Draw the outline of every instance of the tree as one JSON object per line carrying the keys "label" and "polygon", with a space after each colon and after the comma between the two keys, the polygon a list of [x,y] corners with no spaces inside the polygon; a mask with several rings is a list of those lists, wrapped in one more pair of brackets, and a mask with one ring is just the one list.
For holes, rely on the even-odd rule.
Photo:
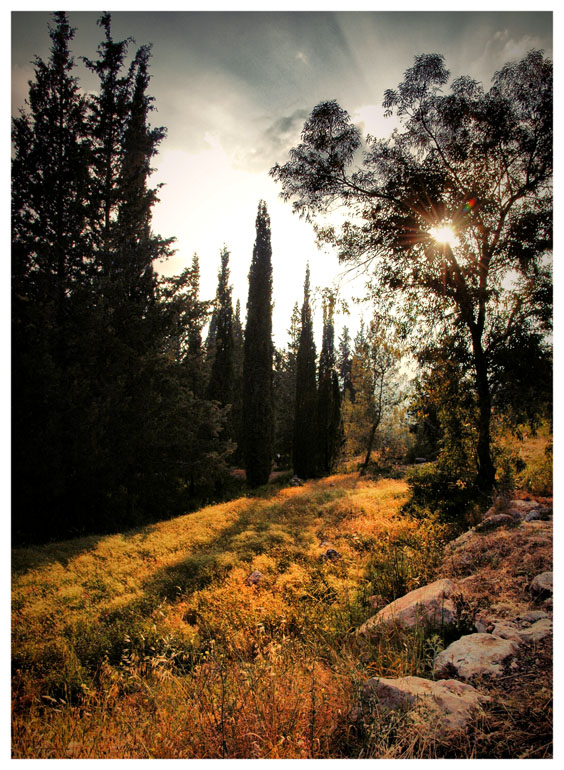
{"label": "tree", "polygon": [[293,465],[295,473],[302,478],[310,478],[316,474],[317,466],[317,439],[316,418],[317,394],[316,371],[316,352],[313,331],[312,313],[310,301],[310,273],[308,264],[306,271],[304,286],[304,298],[301,311],[301,326],[299,344],[296,361],[296,384],[293,453]]}
{"label": "tree", "polygon": [[243,416],[245,464],[247,481],[252,487],[267,483],[271,472],[274,420],[272,387],[273,379],[272,308],[272,257],[270,220],[265,202],[260,200],[256,220],[256,237],[250,271],[244,351],[243,384]]}
{"label": "tree", "polygon": [[339,342],[337,358],[337,364],[342,397],[348,396],[351,401],[354,401],[354,389],[352,383],[352,361],[351,340],[348,327],[344,326]]}
{"label": "tree", "polygon": [[334,313],[335,297],[332,292],[326,291],[323,298],[323,332],[322,345],[319,361],[317,417],[318,435],[318,449],[319,471],[328,475],[333,469],[341,448],[343,440],[343,428],[341,416],[341,395],[336,367],[334,344]]}
{"label": "tree", "polygon": [[291,463],[293,443],[296,393],[296,362],[299,345],[301,316],[297,301],[293,308],[288,331],[288,342],[285,350],[275,350],[273,387],[275,411],[275,434],[274,451],[284,466]]}
{"label": "tree", "polygon": [[230,254],[225,245],[220,254],[220,269],[218,275],[218,284],[216,294],[214,313],[212,318],[214,337],[210,340],[213,356],[207,390],[207,399],[217,401],[223,407],[232,404],[233,366],[233,349],[234,345],[233,330],[233,319],[232,288],[230,284],[229,258]]}
{"label": "tree", "polygon": [[[402,124],[387,141],[369,138],[361,168],[348,172],[362,144],[359,132],[336,102],[318,104],[303,128],[301,145],[291,150],[289,163],[272,168],[271,175],[282,184],[282,198],[293,201],[294,210],[308,218],[319,214],[338,201],[348,206],[355,218],[339,229],[319,228],[320,238],[337,246],[341,260],[370,268],[372,284],[379,299],[402,309],[404,325],[422,339],[461,328],[473,367],[473,384],[478,406],[476,454],[478,485],[487,494],[496,481],[491,452],[491,352],[499,339],[508,340],[519,326],[527,321],[544,331],[550,321],[547,306],[551,281],[546,256],[551,247],[552,197],[552,65],[539,51],[531,51],[521,61],[505,65],[494,77],[489,92],[466,75],[451,82],[450,93],[442,92],[449,79],[442,55],[419,55],[396,90],[386,91],[383,105],[388,115],[396,113]],[[526,286],[533,281],[540,289],[535,302],[524,304],[521,299]]]}
{"label": "tree", "polygon": [[396,378],[401,352],[392,330],[385,324],[382,318],[375,314],[366,329],[363,322],[356,337],[351,369],[351,384],[355,397],[346,401],[347,437],[350,452],[364,454],[364,460],[361,466],[361,475],[367,471],[384,418],[389,416],[398,402],[398,384]]}

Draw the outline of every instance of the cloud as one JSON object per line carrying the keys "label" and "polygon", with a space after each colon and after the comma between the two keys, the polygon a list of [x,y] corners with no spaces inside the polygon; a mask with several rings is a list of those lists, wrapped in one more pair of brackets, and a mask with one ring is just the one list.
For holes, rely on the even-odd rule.
{"label": "cloud", "polygon": [[254,171],[268,171],[277,162],[282,162],[287,155],[290,148],[299,142],[302,127],[310,112],[304,109],[297,109],[290,115],[281,117],[272,123],[256,137],[255,144],[252,149],[239,150],[234,156],[234,165]]}

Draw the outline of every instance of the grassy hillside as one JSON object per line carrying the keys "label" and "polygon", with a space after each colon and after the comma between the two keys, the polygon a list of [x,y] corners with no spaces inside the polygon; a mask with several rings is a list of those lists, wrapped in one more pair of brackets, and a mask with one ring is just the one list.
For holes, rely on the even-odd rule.
{"label": "grassy hillside", "polygon": [[[355,646],[354,629],[373,613],[374,594],[384,603],[430,579],[440,556],[445,533],[439,526],[408,521],[397,514],[406,496],[406,484],[396,480],[374,482],[347,475],[205,508],[196,513],[134,531],[101,538],[94,537],[13,551],[14,757],[318,757],[359,755],[363,746],[350,746],[349,717],[359,683],[380,670],[401,675],[422,672],[429,663],[423,638],[394,639],[380,654],[362,658]],[[245,584],[253,569],[264,574],[259,586]],[[342,555],[335,563],[321,557],[330,546]]]}

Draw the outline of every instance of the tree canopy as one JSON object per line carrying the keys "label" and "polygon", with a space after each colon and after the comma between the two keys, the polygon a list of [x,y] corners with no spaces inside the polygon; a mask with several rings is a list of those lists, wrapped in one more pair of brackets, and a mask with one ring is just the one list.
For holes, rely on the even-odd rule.
{"label": "tree canopy", "polygon": [[351,215],[341,228],[317,226],[319,239],[335,246],[342,261],[367,270],[376,299],[397,311],[405,333],[412,333],[420,348],[452,331],[460,333],[467,349],[478,406],[477,475],[480,488],[488,492],[495,480],[490,433],[494,350],[525,328],[544,334],[550,328],[551,276],[549,254],[552,244],[552,65],[540,51],[530,51],[521,61],[509,63],[494,75],[489,91],[468,76],[457,77],[446,91],[449,75],[441,54],[419,54],[397,88],[385,91],[383,107],[387,115],[396,115],[401,124],[388,139],[367,138],[361,161],[356,163],[363,148],[361,136],[348,115],[334,100],[316,106],[303,129],[301,143],[291,150],[288,163],[274,166],[270,174],[282,185],[281,195],[302,216],[314,220],[337,204],[344,204]]}

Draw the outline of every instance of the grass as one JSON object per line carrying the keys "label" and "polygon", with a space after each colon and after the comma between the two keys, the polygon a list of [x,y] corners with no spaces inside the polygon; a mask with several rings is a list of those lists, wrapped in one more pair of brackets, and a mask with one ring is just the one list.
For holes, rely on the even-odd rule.
{"label": "grass", "polygon": [[[440,635],[391,630],[369,644],[359,642],[354,631],[375,612],[374,602],[385,603],[435,578],[450,532],[434,520],[414,521],[399,513],[408,493],[405,481],[359,479],[358,474],[341,474],[294,489],[275,484],[253,496],[212,505],[191,514],[121,534],[14,550],[12,560],[13,758],[368,758],[473,755],[467,744],[442,745],[405,723],[406,715],[377,714],[364,721],[357,716],[360,687],[370,676],[430,675],[433,656],[446,642]],[[506,717],[494,713],[492,724],[507,743],[502,719],[524,722],[525,714],[519,701],[508,705]],[[496,750],[478,725],[474,743],[486,755]],[[256,569],[263,574],[259,586],[248,585],[246,579]],[[321,557],[330,546],[342,557],[333,562]]]}

